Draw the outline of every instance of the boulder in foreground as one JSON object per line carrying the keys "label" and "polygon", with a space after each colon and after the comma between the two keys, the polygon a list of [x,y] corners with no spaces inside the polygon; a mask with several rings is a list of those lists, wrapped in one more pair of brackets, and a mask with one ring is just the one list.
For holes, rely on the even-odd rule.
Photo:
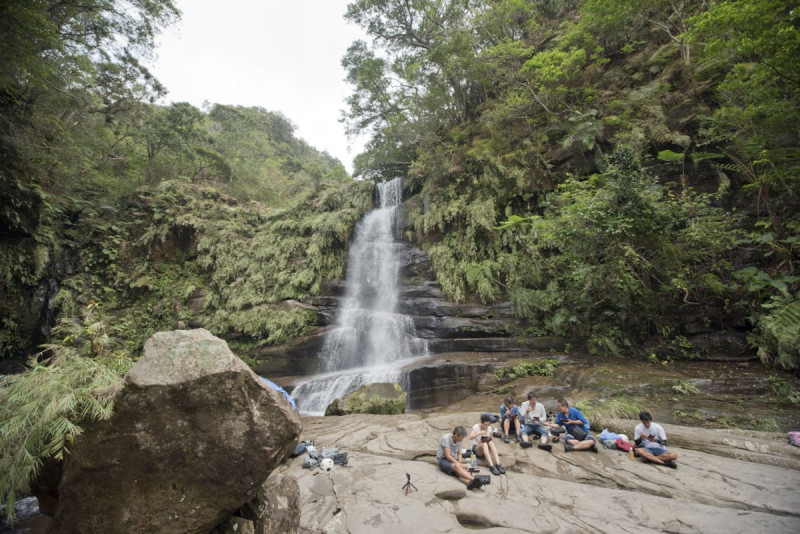
{"label": "boulder in foreground", "polygon": [[268,386],[230,351],[226,343],[203,329],[157,333],[146,342],[143,355],[126,376],[126,384],[115,400],[115,413],[110,419],[92,424],[79,436],[65,461],[51,531],[61,533],[110,532],[118,533],[171,532],[206,534],[234,511],[255,496],[275,466],[295,444],[301,428],[299,417],[282,395]]}

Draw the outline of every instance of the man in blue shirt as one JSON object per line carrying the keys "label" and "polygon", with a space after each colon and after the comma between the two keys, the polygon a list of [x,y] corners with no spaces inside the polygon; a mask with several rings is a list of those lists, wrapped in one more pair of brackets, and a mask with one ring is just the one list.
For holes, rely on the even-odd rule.
{"label": "man in blue shirt", "polygon": [[576,408],[569,407],[568,402],[562,398],[557,401],[558,414],[555,421],[556,425],[564,426],[566,428],[565,445],[565,452],[590,449],[597,454],[598,450],[594,437],[589,434],[590,424],[584,415]]}

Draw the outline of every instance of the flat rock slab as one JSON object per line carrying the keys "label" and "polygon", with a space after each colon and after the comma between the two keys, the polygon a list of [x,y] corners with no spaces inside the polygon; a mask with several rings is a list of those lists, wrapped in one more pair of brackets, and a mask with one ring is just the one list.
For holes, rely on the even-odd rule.
{"label": "flat rock slab", "polygon": [[[518,532],[713,532],[800,532],[800,471],[783,467],[768,465],[682,448],[674,448],[679,457],[677,470],[629,460],[627,454],[614,450],[565,453],[562,444],[555,444],[552,453],[496,441],[501,459],[508,472],[480,490],[469,491],[455,478],[443,474],[435,464],[435,447],[441,435],[459,424],[469,427],[478,420],[479,412],[463,414],[377,416],[363,415],[303,418],[303,439],[313,439],[318,446],[338,446],[350,454],[349,464],[324,473],[301,469],[302,456],[278,468],[297,477],[301,492],[301,528],[331,532],[457,532],[465,529],[481,529],[491,533]],[[406,473],[419,491],[405,492]],[[482,474],[489,470],[481,461]],[[463,498],[453,498],[463,492]]]}

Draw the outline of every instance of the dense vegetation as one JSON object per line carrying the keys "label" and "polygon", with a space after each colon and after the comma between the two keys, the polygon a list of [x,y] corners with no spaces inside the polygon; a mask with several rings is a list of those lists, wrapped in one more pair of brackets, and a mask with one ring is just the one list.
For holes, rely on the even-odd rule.
{"label": "dense vegetation", "polygon": [[[279,113],[257,108],[210,105],[203,111],[183,102],[164,106],[152,104],[165,91],[139,62],[151,51],[155,32],[178,15],[171,2],[97,2],[18,2],[2,6],[3,63],[0,81],[0,189],[3,199],[0,215],[0,359],[23,357],[29,347],[48,340],[50,326],[60,319],[78,318],[83,307],[100,302],[94,315],[113,326],[113,337],[133,355],[149,334],[203,317],[205,326],[226,337],[273,343],[299,334],[314,317],[280,302],[317,292],[322,279],[340,276],[348,237],[356,220],[371,204],[370,183],[352,183],[341,163],[293,136],[293,124]],[[195,296],[193,310],[185,306]]]}
{"label": "dense vegetation", "polygon": [[529,321],[531,333],[563,334],[599,353],[641,353],[669,357],[697,354],[680,330],[686,317],[698,318],[720,332],[748,317],[752,328],[750,340],[763,359],[793,370],[800,367],[800,306],[798,291],[800,88],[800,11],[796,1],[762,0],[699,2],[668,0],[360,0],[350,4],[347,17],[367,30],[373,43],[354,42],[344,60],[354,91],[348,102],[347,122],[354,131],[370,129],[373,138],[356,162],[357,174],[379,180],[408,174],[410,238],[428,251],[440,284],[452,298],[512,299],[519,316]]}
{"label": "dense vegetation", "polygon": [[[453,299],[512,300],[526,335],[557,334],[594,352],[670,358],[696,354],[682,331],[688,317],[721,332],[749,321],[750,342],[764,360],[796,372],[800,367],[800,308],[797,266],[800,231],[800,42],[798,1],[782,0],[355,0],[346,16],[366,29],[373,42],[354,42],[343,61],[353,88],[345,114],[350,131],[372,133],[366,151],[356,159],[356,173],[367,180],[354,183],[339,162],[296,138],[290,120],[266,109],[219,105],[155,104],[166,90],[142,67],[157,32],[180,16],[171,0],[24,0],[0,5],[0,363],[26,356],[41,343],[49,342],[24,374],[4,378],[0,390],[4,418],[0,430],[0,493],[8,502],[45,457],[59,457],[86,419],[107,417],[118,380],[149,335],[158,330],[203,325],[241,349],[301,336],[315,320],[296,300],[319,292],[323,281],[342,275],[347,242],[356,221],[372,204],[372,181],[406,176],[408,238],[427,250],[442,289]],[[797,391],[777,376],[769,386],[796,401]]]}
{"label": "dense vegetation", "polygon": [[154,104],[166,91],[140,63],[151,54],[156,33],[179,16],[172,1],[107,0],[65,1],[28,0],[0,5],[0,352],[0,363],[7,364],[45,348],[30,361],[27,373],[1,378],[0,397],[3,413],[0,429],[0,494],[8,503],[46,457],[59,458],[87,419],[108,417],[119,381],[149,336],[156,331],[203,325],[232,343],[236,349],[296,337],[316,322],[316,317],[293,300],[318,292],[322,281],[342,276],[347,241],[356,221],[372,204],[372,182],[353,182],[340,162],[295,137],[293,123],[276,111],[210,104],[202,110],[186,103]]}

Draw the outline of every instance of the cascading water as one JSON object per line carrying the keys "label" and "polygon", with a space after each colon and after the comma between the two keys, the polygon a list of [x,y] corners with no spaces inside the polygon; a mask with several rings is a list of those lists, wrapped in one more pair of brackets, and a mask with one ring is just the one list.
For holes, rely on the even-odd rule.
{"label": "cascading water", "polygon": [[400,227],[402,186],[401,178],[377,185],[378,207],[367,213],[357,225],[349,253],[346,293],[338,312],[336,326],[328,333],[320,354],[321,374],[297,386],[292,393],[302,413],[310,415],[321,415],[329,403],[365,384],[380,382],[401,382],[403,374],[400,368],[410,358],[427,355],[427,341],[416,337],[414,322],[407,316],[395,313],[398,296],[397,280],[399,270],[398,249],[401,244],[397,238]]}

